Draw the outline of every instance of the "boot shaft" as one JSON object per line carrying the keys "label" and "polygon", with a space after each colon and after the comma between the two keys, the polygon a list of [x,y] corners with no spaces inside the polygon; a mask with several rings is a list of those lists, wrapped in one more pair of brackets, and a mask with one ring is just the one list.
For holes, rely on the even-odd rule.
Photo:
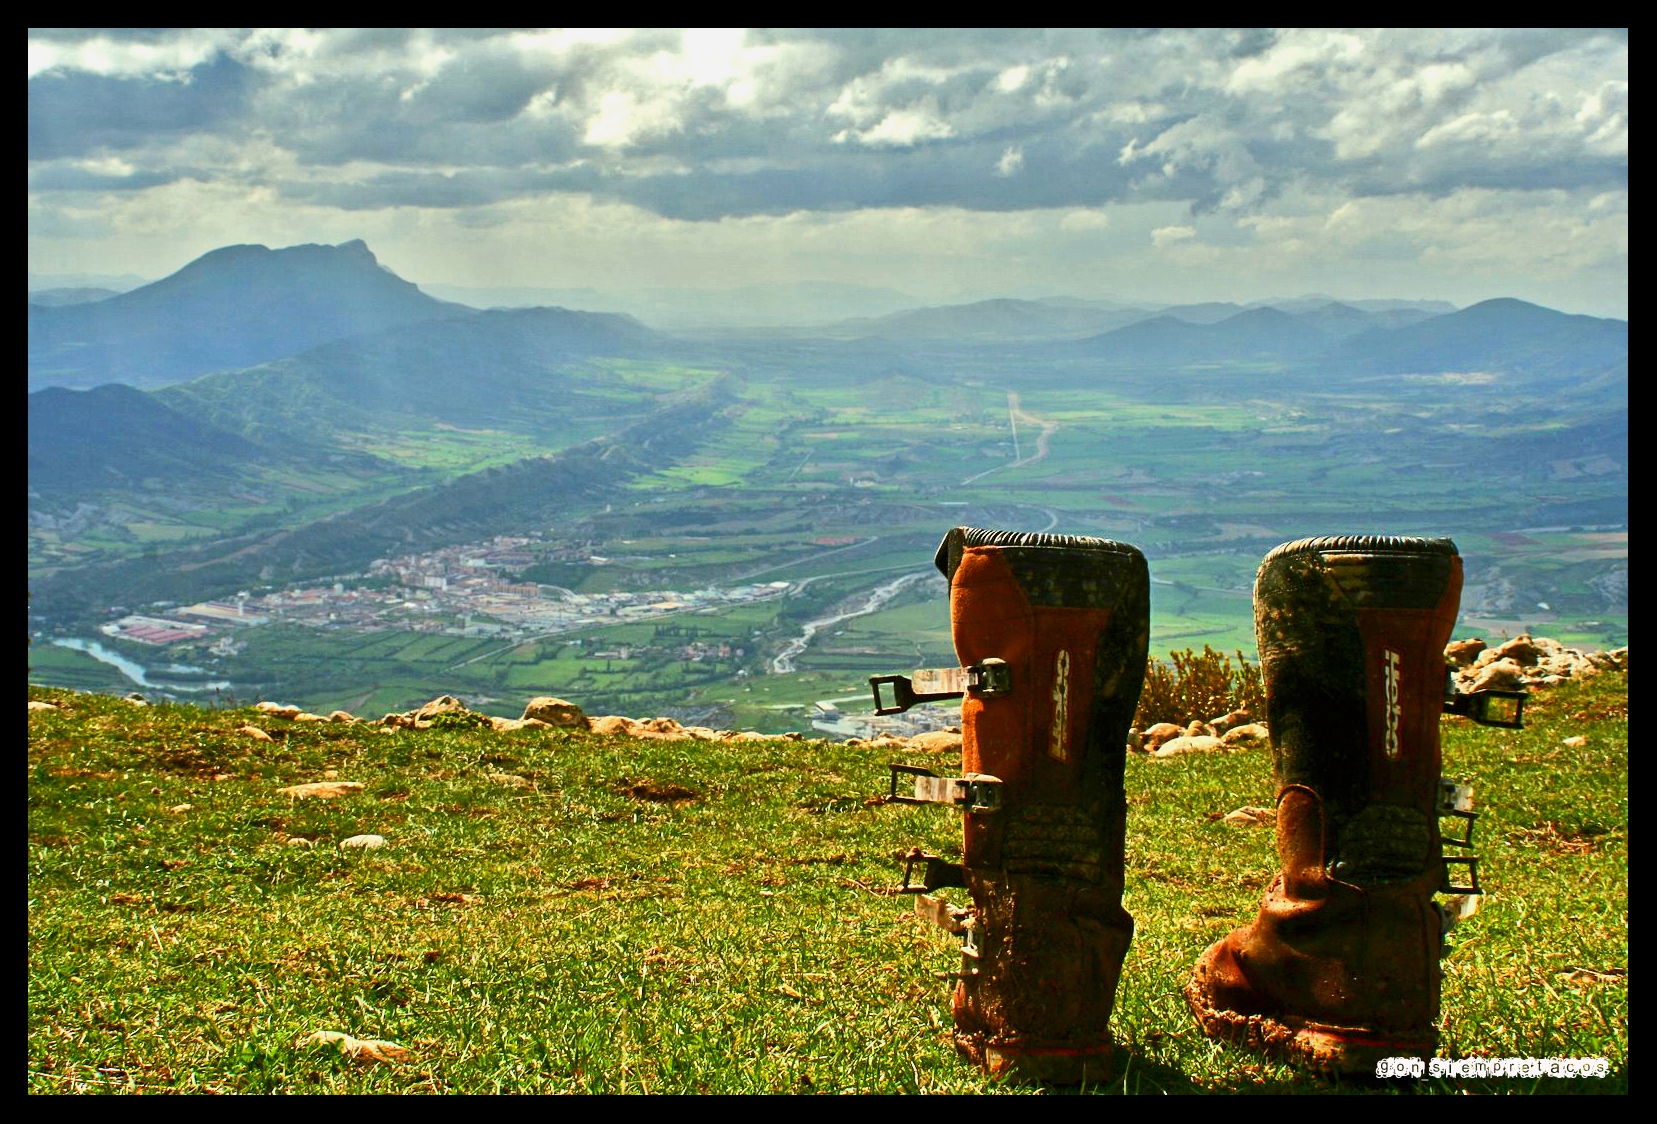
{"label": "boot shaft", "polygon": [[[969,866],[1006,866],[1008,871],[1091,877],[1076,865],[1094,862],[1069,845],[1097,832],[1101,819],[1119,821],[1124,802],[1125,741],[1142,685],[1148,641],[1148,572],[1139,550],[1111,540],[956,528],[941,544],[936,562],[950,580],[952,638],[963,667],[999,658],[1011,669],[1012,688],[1004,694],[967,694],[962,707],[963,771],[1000,777],[1011,815],[968,817],[965,860]],[[1059,851],[1049,859],[1035,841],[1047,835]],[[1115,881],[1120,882],[1120,845],[1103,845],[1114,852]],[[1002,853],[1011,832],[1013,853]]]}
{"label": "boot shaft", "polygon": [[1462,581],[1461,561],[1449,539],[1346,536],[1303,540],[1278,547],[1263,562],[1255,586],[1255,611],[1277,788],[1298,786],[1318,795],[1325,823],[1322,857],[1284,854],[1286,872],[1315,860],[1344,881],[1369,884],[1411,879],[1436,866],[1439,853],[1436,815],[1441,764],[1439,725],[1444,706],[1445,667],[1442,653],[1454,627]]}
{"label": "boot shaft", "polygon": [[[962,863],[953,866],[928,855],[927,888],[957,884],[932,876],[951,873],[972,894],[971,911],[922,897],[919,910],[968,937],[952,1002],[958,1049],[993,1074],[1063,1083],[1102,1077],[1113,1048],[1108,1025],[1121,966],[1132,935],[1133,921],[1122,908],[1126,800],[1123,785],[1127,735],[1142,684],[1148,638],[1148,577],[1145,560],[1134,547],[1102,539],[957,528],[947,535],[935,560],[949,580],[952,634],[961,669],[915,673],[934,687],[958,676],[966,684],[962,707],[963,779],[918,779],[917,799],[938,799],[933,792],[994,792],[950,800],[965,809]],[[906,686],[901,698],[940,698],[938,693],[918,694]]]}

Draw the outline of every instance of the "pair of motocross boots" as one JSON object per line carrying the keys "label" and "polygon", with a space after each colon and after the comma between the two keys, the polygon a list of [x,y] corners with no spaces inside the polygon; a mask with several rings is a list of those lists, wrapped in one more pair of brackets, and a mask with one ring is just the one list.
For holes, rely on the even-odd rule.
{"label": "pair of motocross boots", "polygon": [[[1330,1073],[1371,1073],[1381,1057],[1431,1055],[1436,1047],[1443,937],[1455,914],[1434,896],[1478,894],[1470,790],[1440,780],[1439,716],[1449,710],[1492,725],[1517,726],[1520,704],[1510,692],[1458,697],[1448,690],[1444,650],[1457,618],[1462,562],[1449,539],[1342,535],[1289,542],[1268,553],[1256,578],[1254,605],[1276,790],[1277,872],[1254,919],[1206,949],[1183,994],[1206,1035]],[[1127,743],[1148,662],[1149,580],[1145,557],[1133,546],[1104,539],[960,528],[948,533],[934,561],[949,581],[952,636],[960,667],[871,679],[879,714],[935,699],[961,697],[962,774],[951,778],[894,764],[891,801],[955,804],[965,815],[961,862],[911,850],[901,888],[917,893],[916,910],[962,938],[962,956],[951,1001],[959,1050],[992,1075],[1059,1085],[1106,1079],[1115,1051],[1108,1024],[1134,923],[1124,908]],[[970,892],[970,909],[932,893],[952,885]]]}

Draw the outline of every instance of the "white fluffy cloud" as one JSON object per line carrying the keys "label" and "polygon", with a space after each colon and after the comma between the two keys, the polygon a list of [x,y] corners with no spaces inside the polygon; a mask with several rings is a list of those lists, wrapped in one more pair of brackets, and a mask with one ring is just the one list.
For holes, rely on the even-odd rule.
{"label": "white fluffy cloud", "polygon": [[[1403,199],[1397,215],[1466,226],[1415,230],[1392,247],[1418,246],[1416,263],[1482,260],[1480,225],[1441,205],[1469,193],[1536,230],[1508,240],[1535,253],[1539,272],[1601,257],[1606,235],[1626,212],[1547,222],[1550,209],[1626,191],[1627,33],[1610,30],[874,31],[358,29],[150,30],[59,29],[31,32],[29,118],[32,254],[71,253],[60,232],[96,212],[104,229],[189,185],[232,203],[229,219],[266,213],[365,229],[372,214],[417,211],[425,228],[503,229],[551,199],[584,201],[611,215],[695,231],[716,242],[748,220],[781,238],[801,236],[790,215],[878,215],[889,230],[935,210],[1008,216],[978,224],[982,239],[1008,246],[1019,214],[1051,215],[1028,229],[1056,229],[1079,214],[1099,214],[1098,230],[1153,245],[1152,230],[1193,232],[1160,248],[1233,260],[1247,246],[1264,256],[1278,238],[1335,252],[1334,232]],[[1173,209],[1149,227],[1128,219],[1144,207]],[[1315,223],[1297,210],[1308,197],[1327,202]]]}

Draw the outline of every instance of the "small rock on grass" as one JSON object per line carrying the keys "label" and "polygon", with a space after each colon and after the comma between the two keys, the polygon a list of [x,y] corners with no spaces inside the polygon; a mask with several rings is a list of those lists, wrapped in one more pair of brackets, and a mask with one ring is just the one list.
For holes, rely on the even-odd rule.
{"label": "small rock on grass", "polygon": [[1158,747],[1151,756],[1160,758],[1176,756],[1190,753],[1211,752],[1227,748],[1219,738],[1210,736],[1191,736],[1187,735],[1169,739]]}
{"label": "small rock on grass", "polygon": [[362,791],[365,787],[363,782],[354,782],[329,780],[291,786],[277,790],[278,794],[287,795],[294,798],[307,798],[330,799]]}
{"label": "small rock on grass", "polygon": [[1244,806],[1233,811],[1223,817],[1223,822],[1238,826],[1248,826],[1275,823],[1276,813],[1274,809],[1270,808],[1251,806]]}
{"label": "small rock on grass", "polygon": [[520,775],[500,773],[488,773],[485,778],[494,783],[516,788],[534,788],[533,782]]}
{"label": "small rock on grass", "polygon": [[387,840],[382,836],[375,834],[362,834],[343,839],[339,845],[341,849],[377,849],[387,846]]}
{"label": "small rock on grass", "polygon": [[1267,727],[1258,723],[1246,723],[1231,727],[1220,738],[1227,747],[1255,747],[1269,744],[1270,736]]}
{"label": "small rock on grass", "polygon": [[1588,738],[1584,735],[1576,735],[1562,739],[1562,744],[1568,747],[1576,748],[1586,746]]}
{"label": "small rock on grass", "polygon": [[365,1063],[393,1063],[409,1055],[409,1049],[394,1042],[371,1039],[359,1039],[346,1033],[334,1031],[317,1031],[300,1039],[297,1046],[333,1046],[345,1057],[353,1061]]}
{"label": "small rock on grass", "polygon": [[238,728],[235,732],[260,741],[274,742],[274,738],[267,732],[255,726],[248,724]]}
{"label": "small rock on grass", "polygon": [[962,734],[958,732],[938,731],[930,731],[912,736],[908,743],[908,748],[917,752],[948,752],[959,750],[962,745]]}
{"label": "small rock on grass", "polygon": [[528,702],[521,716],[522,720],[537,719],[556,727],[570,727],[584,729],[588,727],[588,719],[580,707],[566,700],[550,696],[536,696]]}
{"label": "small rock on grass", "polygon": [[265,713],[274,718],[292,720],[302,712],[300,707],[266,701],[260,701],[254,705],[254,709]]}
{"label": "small rock on grass", "polygon": [[52,710],[56,710],[60,708],[55,704],[48,702],[36,700],[29,700],[28,705],[28,711]]}

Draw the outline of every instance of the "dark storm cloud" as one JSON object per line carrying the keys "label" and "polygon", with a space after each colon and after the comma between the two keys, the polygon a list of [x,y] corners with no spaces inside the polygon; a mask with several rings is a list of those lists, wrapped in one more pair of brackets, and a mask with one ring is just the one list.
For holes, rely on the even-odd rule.
{"label": "dark storm cloud", "polygon": [[57,164],[30,171],[28,185],[30,191],[48,192],[55,191],[137,191],[191,177],[201,178],[200,173],[184,170],[161,169],[128,175],[98,172],[79,167]]}
{"label": "dark storm cloud", "polygon": [[[29,132],[31,161],[119,155],[144,175],[166,176],[182,138],[208,138],[231,146],[253,136],[291,155],[300,169],[273,182],[285,196],[353,210],[379,206],[470,207],[543,193],[576,191],[629,202],[669,217],[698,219],[868,207],[951,206],[997,211],[1177,199],[1202,210],[1259,208],[1290,188],[1363,195],[1452,192],[1464,187],[1619,189],[1626,181],[1626,33],[1576,30],[1346,32],[1338,30],[759,30],[739,42],[655,30],[605,37],[477,29],[281,32],[101,31],[32,33]],[[42,182],[100,190],[98,176],[40,166]]]}
{"label": "dark storm cloud", "polygon": [[247,119],[250,92],[258,79],[246,66],[231,58],[220,56],[188,70],[182,77],[116,77],[69,70],[51,70],[29,80],[27,137],[29,159],[40,160],[145,148],[160,140],[236,127]]}

